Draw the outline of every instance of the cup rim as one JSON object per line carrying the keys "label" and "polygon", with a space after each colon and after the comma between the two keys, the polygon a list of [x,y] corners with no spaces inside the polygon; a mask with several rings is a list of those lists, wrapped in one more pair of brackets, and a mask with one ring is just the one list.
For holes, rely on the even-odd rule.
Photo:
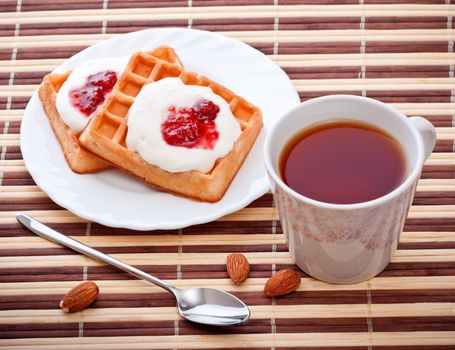
{"label": "cup rim", "polygon": [[[408,117],[397,109],[380,101],[367,97],[354,95],[338,94],[334,94],[315,98],[305,101],[287,111],[272,127],[269,131],[266,138],[264,146],[264,156],[265,164],[268,174],[277,184],[283,190],[297,199],[312,205],[329,209],[342,210],[363,209],[383,204],[392,199],[398,196],[415,183],[420,173],[424,160],[424,148],[423,141],[417,130],[408,121]],[[351,103],[364,102],[370,103],[383,109],[387,112],[395,115],[395,117],[405,120],[417,144],[417,160],[412,170],[401,184],[392,191],[380,197],[368,201],[349,204],[338,204],[319,201],[302,195],[286,185],[274,169],[271,158],[271,143],[273,135],[278,127],[298,111],[312,104],[341,99],[351,101]]]}

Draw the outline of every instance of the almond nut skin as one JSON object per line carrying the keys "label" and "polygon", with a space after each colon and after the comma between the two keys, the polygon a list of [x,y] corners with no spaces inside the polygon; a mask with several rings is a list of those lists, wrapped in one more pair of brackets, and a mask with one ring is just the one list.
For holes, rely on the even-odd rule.
{"label": "almond nut skin", "polygon": [[99,293],[99,289],[96,283],[89,281],[84,282],[76,286],[67,293],[60,302],[60,306],[63,311],[69,313],[76,312],[82,310],[95,301],[95,300]]}
{"label": "almond nut skin", "polygon": [[226,263],[227,270],[228,274],[233,282],[238,285],[245,281],[249,274],[250,270],[250,266],[248,261],[246,257],[242,254],[234,253],[236,254],[231,254],[227,256]]}
{"label": "almond nut skin", "polygon": [[264,287],[264,295],[267,297],[273,297],[287,294],[295,290],[300,286],[301,282],[301,278],[300,273],[294,270],[290,269],[285,269],[278,272],[274,275],[269,278]]}

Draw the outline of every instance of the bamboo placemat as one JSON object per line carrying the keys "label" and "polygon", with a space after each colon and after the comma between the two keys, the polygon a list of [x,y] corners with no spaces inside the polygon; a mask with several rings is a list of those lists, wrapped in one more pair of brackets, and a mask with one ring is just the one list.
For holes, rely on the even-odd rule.
{"label": "bamboo placemat", "polygon": [[[16,349],[199,349],[239,348],[288,349],[455,349],[455,63],[453,18],[455,6],[450,0],[232,0],[159,0],[153,1],[127,0],[2,0],[0,4],[0,138],[0,347]],[[262,294],[263,283],[273,272],[286,267],[295,268],[288,253],[271,194],[267,194],[242,210],[212,223],[171,231],[136,232],[106,227],[80,219],[53,203],[34,183],[24,166],[19,146],[19,129],[24,108],[44,75],[73,54],[106,38],[145,28],[171,26],[188,27],[215,31],[243,41],[267,54],[290,75],[302,99],[340,92],[373,97],[391,104],[408,115],[423,115],[437,127],[437,147],[425,166],[397,253],[389,267],[375,279],[355,285],[339,286],[322,283],[305,275],[298,291],[281,298],[265,298]],[[163,290],[32,235],[15,222],[16,211],[25,211],[61,231],[182,287],[205,285],[229,290],[251,305],[252,319],[244,326],[227,329],[209,328],[188,323],[177,316],[174,299]],[[72,315],[63,314],[57,306],[62,294],[82,280],[95,280],[102,291],[93,307]],[[236,286],[228,279],[224,265],[226,254],[242,251],[251,261],[251,275],[244,285]]]}

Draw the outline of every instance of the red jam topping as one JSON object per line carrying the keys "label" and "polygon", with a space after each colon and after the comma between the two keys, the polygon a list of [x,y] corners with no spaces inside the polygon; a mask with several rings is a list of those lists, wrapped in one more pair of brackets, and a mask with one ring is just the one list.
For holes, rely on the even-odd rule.
{"label": "red jam topping", "polygon": [[87,116],[89,116],[95,111],[98,106],[104,102],[106,94],[108,94],[113,88],[117,80],[117,74],[113,71],[108,70],[88,76],[85,85],[80,88],[71,90],[70,95],[71,102],[74,107],[78,108],[80,112]]}
{"label": "red jam topping", "polygon": [[202,99],[191,107],[182,107],[177,110],[175,106],[168,107],[169,114],[166,120],[161,127],[163,137],[167,144],[174,146],[180,146],[190,148],[213,149],[219,136],[216,130],[215,120],[220,110],[218,106],[209,100]]}

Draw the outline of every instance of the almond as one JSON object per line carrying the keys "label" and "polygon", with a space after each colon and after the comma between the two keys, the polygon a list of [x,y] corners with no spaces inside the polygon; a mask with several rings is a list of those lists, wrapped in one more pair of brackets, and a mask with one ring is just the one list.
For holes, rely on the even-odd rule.
{"label": "almond", "polygon": [[301,282],[301,277],[299,272],[290,269],[286,269],[278,272],[276,274],[269,278],[264,287],[264,296],[271,297],[278,296],[287,294],[295,290],[300,286]]}
{"label": "almond", "polygon": [[226,263],[227,270],[228,274],[234,283],[238,285],[247,279],[250,270],[250,266],[248,261],[246,257],[242,254],[234,253],[236,254],[231,254],[227,256]]}
{"label": "almond", "polygon": [[63,311],[69,313],[76,312],[82,310],[92,303],[98,295],[99,291],[98,285],[93,282],[87,281],[83,282],[76,286],[67,293],[60,302],[60,306]]}

